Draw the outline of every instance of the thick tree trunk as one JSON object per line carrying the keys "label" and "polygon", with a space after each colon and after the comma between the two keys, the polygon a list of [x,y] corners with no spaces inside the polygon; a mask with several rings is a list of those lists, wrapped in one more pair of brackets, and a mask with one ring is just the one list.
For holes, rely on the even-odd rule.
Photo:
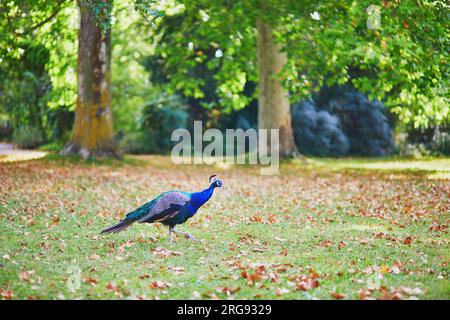
{"label": "thick tree trunk", "polygon": [[[111,58],[110,29],[101,31],[97,26],[91,11],[87,8],[86,1],[78,1],[80,12],[80,27],[78,33],[78,92],[74,126],[71,141],[62,152],[63,155],[70,154],[79,154],[84,158],[93,157],[118,156],[114,140],[113,123],[111,105],[111,81],[110,66]],[[100,0],[106,2],[111,0]]]}
{"label": "thick tree trunk", "polygon": [[273,34],[273,28],[258,18],[257,23],[258,38],[257,43],[259,75],[258,121],[258,125],[260,129],[279,129],[279,136],[280,140],[279,151],[281,157],[292,157],[298,154],[293,135],[291,120],[291,114],[287,91],[281,84],[280,73],[287,62],[287,53],[281,51],[282,47],[279,43],[276,43]]}

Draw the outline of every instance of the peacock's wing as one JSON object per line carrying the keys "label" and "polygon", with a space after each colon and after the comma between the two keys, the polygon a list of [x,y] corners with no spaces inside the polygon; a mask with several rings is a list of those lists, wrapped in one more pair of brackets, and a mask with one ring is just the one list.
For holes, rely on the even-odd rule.
{"label": "peacock's wing", "polygon": [[139,223],[146,222],[162,222],[167,219],[171,218],[178,214],[181,208],[187,204],[190,200],[189,194],[181,192],[175,191],[170,191],[162,194],[148,203],[135,210],[135,218],[137,218]]}

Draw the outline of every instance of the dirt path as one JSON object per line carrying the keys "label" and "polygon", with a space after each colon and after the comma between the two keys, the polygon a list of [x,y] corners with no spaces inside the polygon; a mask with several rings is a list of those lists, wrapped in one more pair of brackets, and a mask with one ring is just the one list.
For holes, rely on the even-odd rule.
{"label": "dirt path", "polygon": [[41,158],[47,155],[49,153],[44,151],[30,150],[26,150],[15,148],[14,144],[0,142],[0,162],[12,162],[29,160]]}

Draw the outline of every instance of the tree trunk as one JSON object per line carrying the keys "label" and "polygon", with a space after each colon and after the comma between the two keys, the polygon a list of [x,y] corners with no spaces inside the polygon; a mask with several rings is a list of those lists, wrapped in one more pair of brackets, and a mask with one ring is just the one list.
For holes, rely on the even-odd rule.
{"label": "tree trunk", "polygon": [[279,129],[279,140],[280,138],[279,151],[281,157],[293,157],[298,154],[293,135],[291,119],[291,114],[287,91],[281,84],[280,73],[287,62],[287,53],[281,51],[282,47],[281,44],[275,42],[273,34],[273,28],[258,18],[257,23],[258,38],[257,43],[259,75],[258,121],[258,125],[260,129]]}
{"label": "tree trunk", "polygon": [[[80,12],[80,27],[78,33],[78,85],[77,102],[75,114],[75,121],[71,141],[61,153],[65,155],[70,154],[78,154],[85,158],[92,157],[119,156],[114,141],[113,123],[111,105],[111,79],[110,68],[111,58],[110,29],[100,30],[96,24],[94,17],[86,1],[78,1]],[[108,3],[111,0],[100,0]]]}

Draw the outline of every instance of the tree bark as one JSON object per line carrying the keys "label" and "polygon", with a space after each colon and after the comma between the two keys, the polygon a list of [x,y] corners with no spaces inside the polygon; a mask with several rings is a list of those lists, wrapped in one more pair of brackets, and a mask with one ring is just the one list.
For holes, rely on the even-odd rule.
{"label": "tree bark", "polygon": [[290,106],[288,96],[288,91],[281,85],[280,73],[287,62],[287,56],[286,52],[281,52],[282,48],[281,44],[275,42],[273,31],[273,27],[259,19],[257,21],[257,31],[258,35],[257,42],[259,77],[258,119],[258,125],[260,129],[279,129],[279,140],[280,138],[279,151],[281,157],[293,157],[298,155],[298,151],[294,139],[292,127]]}
{"label": "tree bark", "polygon": [[[78,1],[80,12],[80,25],[78,33],[78,67],[77,102],[75,114],[75,121],[71,141],[61,153],[65,155],[70,154],[80,154],[83,158],[98,157],[119,156],[114,140],[113,123],[111,105],[111,75],[110,71],[111,57],[111,29],[100,30],[96,23],[87,1]],[[105,3],[111,0],[100,0]]]}

